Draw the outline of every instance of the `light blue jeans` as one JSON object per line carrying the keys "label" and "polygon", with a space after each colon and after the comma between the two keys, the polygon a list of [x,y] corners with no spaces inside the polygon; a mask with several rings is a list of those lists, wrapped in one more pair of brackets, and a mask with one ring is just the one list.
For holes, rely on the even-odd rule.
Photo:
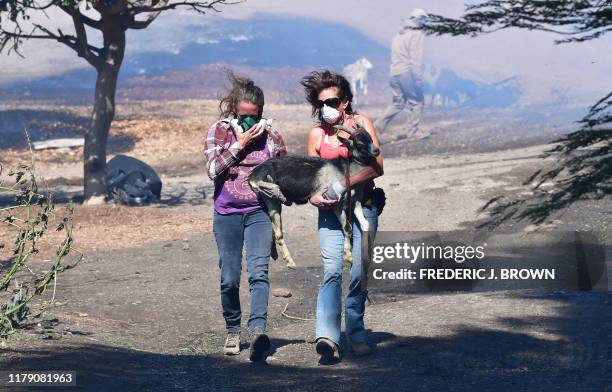
{"label": "light blue jeans", "polygon": [[[323,263],[323,281],[320,287],[317,300],[316,327],[317,338],[325,337],[339,345],[341,330],[343,247],[344,236],[338,219],[331,210],[319,209],[318,226],[318,233]],[[352,250],[353,260],[349,276],[349,284],[345,307],[345,329],[348,340],[353,343],[365,342],[364,314],[367,291],[361,288],[362,267],[361,248],[361,240],[362,234],[358,223],[353,215],[353,246]],[[376,205],[369,208],[363,207],[364,215],[369,222],[372,233],[376,233],[378,222],[378,213]]]}

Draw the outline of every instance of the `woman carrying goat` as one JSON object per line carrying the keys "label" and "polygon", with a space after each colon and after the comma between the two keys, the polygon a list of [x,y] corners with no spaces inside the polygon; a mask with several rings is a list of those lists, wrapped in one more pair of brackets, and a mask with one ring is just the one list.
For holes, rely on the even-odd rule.
{"label": "woman carrying goat", "polygon": [[[316,350],[325,361],[337,357],[340,337],[342,294],[343,245],[344,237],[342,227],[336,216],[331,209],[347,192],[347,180],[340,180],[331,184],[323,191],[312,196],[309,202],[319,208],[318,230],[324,273],[323,281],[318,294],[316,320]],[[354,112],[351,105],[353,97],[349,82],[341,75],[325,70],[313,72],[303,78],[301,82],[305,90],[307,101],[311,104],[313,118],[318,119],[318,124],[309,131],[307,145],[308,155],[329,159],[341,157],[348,158],[348,151],[338,138],[338,125],[350,128],[364,128],[370,136],[375,146],[379,148],[379,142],[371,120],[367,117]],[[357,355],[364,355],[370,353],[370,348],[366,342],[364,319],[365,304],[367,293],[361,286],[362,262],[360,245],[362,233],[359,223],[353,215],[353,258],[350,270],[350,280],[345,306],[345,322],[346,334],[353,352]],[[348,178],[350,187],[363,186],[365,195],[363,212],[369,224],[372,238],[377,229],[379,205],[375,199],[372,203],[373,178],[383,175],[383,157],[379,154],[371,164]]]}
{"label": "woman carrying goat", "polygon": [[249,79],[236,77],[230,73],[231,90],[220,102],[221,119],[211,126],[206,137],[204,154],[206,159],[207,174],[215,182],[213,227],[219,255],[219,264],[221,271],[221,300],[227,333],[224,351],[228,356],[240,353],[241,310],[239,292],[243,245],[246,249],[246,254],[251,302],[248,329],[251,341],[250,360],[262,360],[271,343],[265,333],[266,329],[269,292],[268,267],[272,244],[272,227],[270,218],[246,180],[254,167],[271,158],[286,155],[286,149],[281,135],[270,126],[270,122],[262,119],[264,96],[262,90]]}

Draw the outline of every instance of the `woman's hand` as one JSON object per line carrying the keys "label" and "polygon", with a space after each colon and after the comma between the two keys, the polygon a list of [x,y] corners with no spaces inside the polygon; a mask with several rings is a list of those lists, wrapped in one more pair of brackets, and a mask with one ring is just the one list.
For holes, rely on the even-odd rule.
{"label": "woman's hand", "polygon": [[337,181],[329,185],[327,190],[323,195],[324,198],[330,200],[339,200],[343,197],[347,190],[347,189],[344,185],[343,186],[341,181]]}
{"label": "woman's hand", "polygon": [[311,204],[319,208],[326,209],[328,209],[332,207],[336,204],[337,204],[339,200],[330,200],[323,197],[323,192],[324,194],[327,190],[327,186],[325,188],[311,196],[309,200],[310,204]]}
{"label": "woman's hand", "polygon": [[234,129],[236,136],[238,144],[243,148],[249,144],[263,134],[265,127],[257,123],[248,130],[244,132],[240,126],[236,126],[232,125]]}

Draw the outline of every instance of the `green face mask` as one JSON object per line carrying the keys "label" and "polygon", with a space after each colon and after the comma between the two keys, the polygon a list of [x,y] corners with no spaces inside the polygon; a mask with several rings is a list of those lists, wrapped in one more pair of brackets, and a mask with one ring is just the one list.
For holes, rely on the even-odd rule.
{"label": "green face mask", "polygon": [[239,123],[243,130],[245,132],[259,122],[259,118],[258,117],[248,116],[244,116],[246,117],[242,117]]}

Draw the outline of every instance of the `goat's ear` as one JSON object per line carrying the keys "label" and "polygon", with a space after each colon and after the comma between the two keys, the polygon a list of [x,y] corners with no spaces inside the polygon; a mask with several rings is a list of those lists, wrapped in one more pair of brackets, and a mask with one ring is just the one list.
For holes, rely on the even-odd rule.
{"label": "goat's ear", "polygon": [[355,131],[360,132],[367,132],[367,131],[364,126],[362,122],[357,121],[356,120],[354,124],[355,126]]}
{"label": "goat's ear", "polygon": [[343,144],[348,146],[352,146],[352,140],[344,138],[340,136],[337,136],[337,139]]}
{"label": "goat's ear", "polygon": [[346,127],[346,126],[339,125],[335,125],[332,127],[338,130],[343,131],[347,133],[352,136],[354,135],[355,131],[353,128]]}

